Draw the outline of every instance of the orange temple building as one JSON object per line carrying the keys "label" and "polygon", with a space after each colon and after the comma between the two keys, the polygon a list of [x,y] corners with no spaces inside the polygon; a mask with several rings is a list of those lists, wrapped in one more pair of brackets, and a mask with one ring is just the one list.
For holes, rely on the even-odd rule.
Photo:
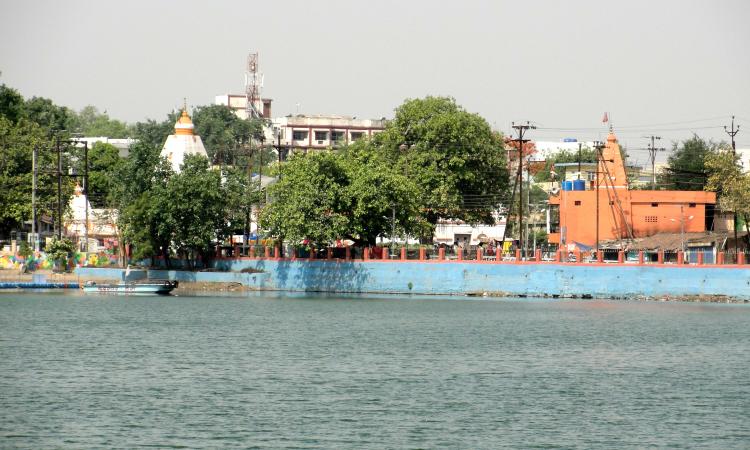
{"label": "orange temple building", "polygon": [[573,245],[594,247],[603,241],[622,240],[649,236],[659,233],[704,232],[711,227],[716,196],[714,192],[693,191],[630,190],[618,142],[614,134],[610,132],[606,144],[602,149],[595,181],[572,182],[549,197],[549,242],[567,246]]}

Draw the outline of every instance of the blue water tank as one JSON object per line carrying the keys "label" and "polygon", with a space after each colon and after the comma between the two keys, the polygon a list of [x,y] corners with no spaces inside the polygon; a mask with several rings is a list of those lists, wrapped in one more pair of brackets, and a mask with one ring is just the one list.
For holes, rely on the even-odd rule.
{"label": "blue water tank", "polygon": [[578,191],[584,191],[586,188],[586,184],[585,180],[579,180],[581,179],[577,180],[573,180],[573,189],[571,190]]}
{"label": "blue water tank", "polygon": [[564,142],[566,143],[577,142],[577,139],[575,138],[564,138],[563,141]]}
{"label": "blue water tank", "polygon": [[563,181],[562,184],[562,190],[565,191],[572,191],[573,189],[573,181]]}

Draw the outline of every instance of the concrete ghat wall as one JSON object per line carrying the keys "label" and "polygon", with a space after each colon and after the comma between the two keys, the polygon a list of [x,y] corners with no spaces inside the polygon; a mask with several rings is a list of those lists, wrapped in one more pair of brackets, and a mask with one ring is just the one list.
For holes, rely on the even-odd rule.
{"label": "concrete ghat wall", "polygon": [[385,261],[357,262],[290,260],[218,260],[214,263],[218,269],[238,271],[244,268],[255,268],[266,272],[270,275],[263,288],[298,291],[419,293],[424,294],[456,294],[490,292],[524,295],[587,295],[598,296],[723,295],[750,299],[750,267],[663,266],[567,264],[505,264],[418,262],[389,262]]}

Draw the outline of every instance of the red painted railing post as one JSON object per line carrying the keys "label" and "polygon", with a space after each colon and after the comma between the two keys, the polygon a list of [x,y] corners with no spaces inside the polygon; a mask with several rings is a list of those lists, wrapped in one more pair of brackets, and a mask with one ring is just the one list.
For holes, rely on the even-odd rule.
{"label": "red painted railing post", "polygon": [[535,252],[535,261],[537,262],[541,262],[542,258],[541,256],[542,254],[541,249],[537,249]]}
{"label": "red painted railing post", "polygon": [[502,248],[500,245],[496,248],[495,255],[495,261],[497,262],[501,262],[502,260]]}
{"label": "red painted railing post", "polygon": [[402,247],[400,251],[400,258],[403,262],[404,261],[407,259],[407,249],[404,247]]}
{"label": "red painted railing post", "polygon": [[684,252],[680,250],[680,251],[677,252],[677,264],[679,265],[683,265],[684,263]]}
{"label": "red painted railing post", "polygon": [[[424,261],[426,258],[426,249],[421,247],[419,249],[419,259],[420,261]],[[443,248],[439,249],[442,250],[442,249]]]}
{"label": "red painted railing post", "polygon": [[345,260],[347,261],[351,260],[351,248],[350,246],[346,246],[345,249]]}
{"label": "red painted railing post", "polygon": [[482,250],[480,246],[476,251],[476,260],[478,261],[482,261],[483,257],[482,252]]}
{"label": "red painted railing post", "polygon": [[624,251],[620,250],[618,252],[618,263],[622,264],[623,262],[624,264]]}
{"label": "red painted railing post", "polygon": [[445,249],[444,247],[440,247],[438,253],[438,259],[442,261],[443,260],[445,260]]}
{"label": "red painted railing post", "polygon": [[521,251],[520,249],[516,249],[515,252],[515,260],[516,262],[520,262],[521,260]]}
{"label": "red painted railing post", "polygon": [[328,249],[327,247],[326,259],[328,260],[332,260],[333,258],[333,249],[329,247]]}
{"label": "red painted railing post", "polygon": [[248,254],[249,258],[254,259],[255,257],[255,248],[252,246],[250,246],[248,250]]}
{"label": "red painted railing post", "polygon": [[604,253],[602,249],[599,249],[596,253],[596,258],[598,263],[603,263],[604,259],[603,260]]}
{"label": "red painted railing post", "polygon": [[280,259],[281,252],[279,246],[275,246],[274,249],[274,258],[276,259]]}
{"label": "red painted railing post", "polygon": [[658,264],[664,264],[664,251],[662,250],[658,250],[657,255],[657,260]]}
{"label": "red painted railing post", "polygon": [[716,263],[720,265],[723,265],[725,261],[725,256],[724,252],[718,252],[717,255],[717,261]]}
{"label": "red painted railing post", "polygon": [[382,260],[386,260],[390,259],[389,250],[389,248],[387,247],[383,247],[382,250]]}
{"label": "red painted railing post", "polygon": [[644,253],[643,251],[639,251],[638,254],[638,263],[639,265],[643,265],[644,263]]}
{"label": "red painted railing post", "polygon": [[363,250],[363,260],[367,261],[368,260],[370,259],[370,249],[369,247],[365,247]]}
{"label": "red painted railing post", "polygon": [[745,263],[745,256],[744,252],[741,252],[737,254],[737,264],[740,265],[744,265]]}
{"label": "red painted railing post", "polygon": [[697,264],[699,265],[703,265],[704,261],[704,252],[702,251],[698,251],[697,256]]}
{"label": "red painted railing post", "polygon": [[562,255],[563,257],[563,250],[559,250],[559,248],[555,253],[555,261],[558,262],[562,262],[563,260]]}
{"label": "red painted railing post", "polygon": [[270,259],[270,248],[266,246],[264,248],[264,258],[268,259],[269,257]]}

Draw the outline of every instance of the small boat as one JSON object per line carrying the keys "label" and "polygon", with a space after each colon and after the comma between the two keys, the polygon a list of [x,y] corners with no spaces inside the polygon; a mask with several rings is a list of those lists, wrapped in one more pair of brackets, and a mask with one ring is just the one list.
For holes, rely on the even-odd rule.
{"label": "small boat", "polygon": [[88,293],[101,293],[131,295],[167,295],[178,286],[178,281],[160,280],[153,280],[155,281],[139,282],[103,283],[99,284],[94,281],[87,281],[82,287],[83,292]]}

